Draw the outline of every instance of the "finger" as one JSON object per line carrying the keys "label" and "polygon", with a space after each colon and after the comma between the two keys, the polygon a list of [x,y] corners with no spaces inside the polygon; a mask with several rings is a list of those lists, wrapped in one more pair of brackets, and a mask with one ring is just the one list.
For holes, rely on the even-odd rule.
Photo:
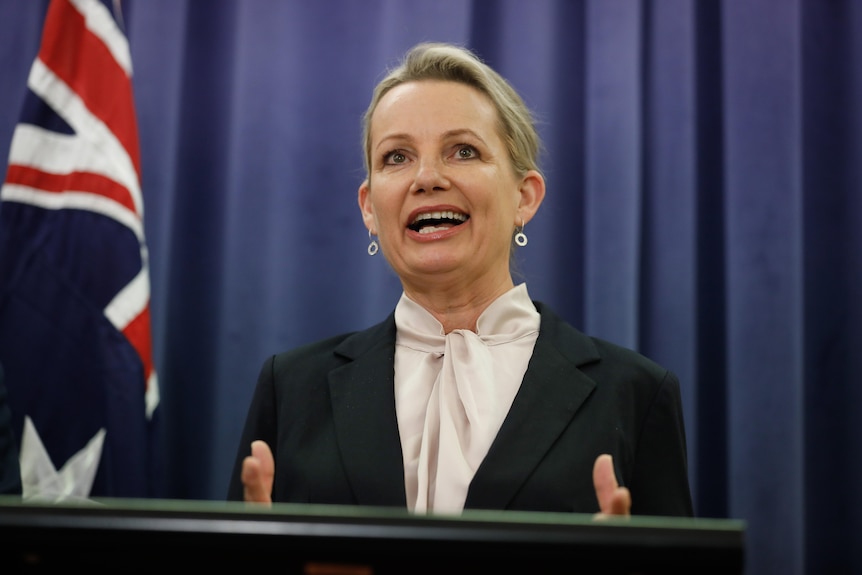
{"label": "finger", "polygon": [[274,463],[272,454],[267,444],[261,441],[254,441],[251,447],[252,454],[246,457],[243,461],[241,479],[244,486],[244,500],[247,502],[271,504],[272,485],[274,473]]}
{"label": "finger", "polygon": [[261,480],[260,462],[252,456],[247,456],[243,462],[241,476],[244,488],[244,501],[254,503],[268,503],[268,498],[264,487]]}
{"label": "finger", "polygon": [[626,516],[630,515],[631,503],[631,495],[629,489],[621,486],[616,489],[612,495],[608,513],[614,515]]}
{"label": "finger", "polygon": [[608,454],[599,455],[594,463],[593,480],[601,515],[630,515],[631,503],[631,494],[627,488],[619,486],[614,469],[612,456]]}
{"label": "finger", "polygon": [[600,510],[603,513],[609,513],[611,509],[611,505],[613,494],[618,485],[613,466],[612,456],[608,454],[601,454],[595,460],[593,472],[593,481]]}
{"label": "finger", "polygon": [[257,440],[252,442],[251,446],[252,456],[256,458],[260,463],[261,467],[262,479],[269,482],[270,489],[274,474],[274,458],[270,448],[267,443],[261,440]]}

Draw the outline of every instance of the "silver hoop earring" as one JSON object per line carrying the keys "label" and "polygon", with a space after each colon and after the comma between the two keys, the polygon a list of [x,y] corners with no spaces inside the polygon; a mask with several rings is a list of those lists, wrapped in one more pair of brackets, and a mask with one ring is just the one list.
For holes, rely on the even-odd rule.
{"label": "silver hoop earring", "polygon": [[377,241],[372,238],[372,233],[369,229],[368,233],[370,241],[367,248],[367,252],[369,256],[374,256],[379,250],[379,245]]}
{"label": "silver hoop earring", "polygon": [[515,244],[519,246],[519,247],[523,247],[527,245],[528,241],[527,237],[523,231],[524,227],[523,218],[522,223],[517,229],[514,239]]}

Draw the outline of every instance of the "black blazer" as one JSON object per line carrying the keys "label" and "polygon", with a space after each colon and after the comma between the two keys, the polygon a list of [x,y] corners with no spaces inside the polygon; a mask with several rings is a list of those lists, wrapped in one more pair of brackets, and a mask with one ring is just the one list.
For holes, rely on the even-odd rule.
{"label": "black blazer", "polygon": [[0,364],[0,495],[22,495],[22,483],[20,471],[17,439],[13,433],[11,412],[7,402],[7,393],[4,381],[4,371]]}
{"label": "black blazer", "polygon": [[[693,511],[688,479],[684,426],[678,379],[674,374],[636,352],[581,333],[541,303],[534,302],[541,315],[540,332],[526,374],[507,417],[470,485],[464,508],[594,513],[599,510],[592,482],[592,467],[598,454],[613,454],[619,481],[632,491],[632,514],[691,516]],[[269,358],[262,367],[243,432],[228,491],[228,500],[242,500],[241,464],[253,439],[262,439],[271,446],[276,462],[273,501],[286,502],[406,507],[403,461],[395,408],[394,385],[395,322],[392,314],[384,321],[368,329],[323,340]]]}

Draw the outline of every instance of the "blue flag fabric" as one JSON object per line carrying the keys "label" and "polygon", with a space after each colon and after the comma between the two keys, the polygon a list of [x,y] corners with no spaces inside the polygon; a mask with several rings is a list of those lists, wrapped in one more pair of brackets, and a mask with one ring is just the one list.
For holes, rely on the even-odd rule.
{"label": "blue flag fabric", "polygon": [[4,370],[14,434],[19,439],[24,496],[47,498],[157,497],[154,428],[159,400],[157,375],[152,360],[149,271],[144,230],[137,128],[132,93],[130,51],[114,5],[93,0],[51,0],[46,16],[40,50],[29,75],[25,104],[11,144],[8,170],[0,192],[0,363]]}

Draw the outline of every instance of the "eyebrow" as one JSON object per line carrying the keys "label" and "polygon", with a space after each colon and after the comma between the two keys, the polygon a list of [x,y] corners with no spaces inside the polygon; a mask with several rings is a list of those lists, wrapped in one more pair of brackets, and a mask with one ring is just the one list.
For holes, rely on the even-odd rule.
{"label": "eyebrow", "polygon": [[[464,128],[462,129],[455,129],[444,132],[441,137],[442,140],[448,140],[454,138],[465,136],[469,136],[478,140],[487,146],[487,142],[477,133],[471,129]],[[391,140],[400,141],[398,140],[411,141],[415,138],[405,133],[395,133],[387,136],[380,140],[375,149],[379,149],[382,145]]]}

